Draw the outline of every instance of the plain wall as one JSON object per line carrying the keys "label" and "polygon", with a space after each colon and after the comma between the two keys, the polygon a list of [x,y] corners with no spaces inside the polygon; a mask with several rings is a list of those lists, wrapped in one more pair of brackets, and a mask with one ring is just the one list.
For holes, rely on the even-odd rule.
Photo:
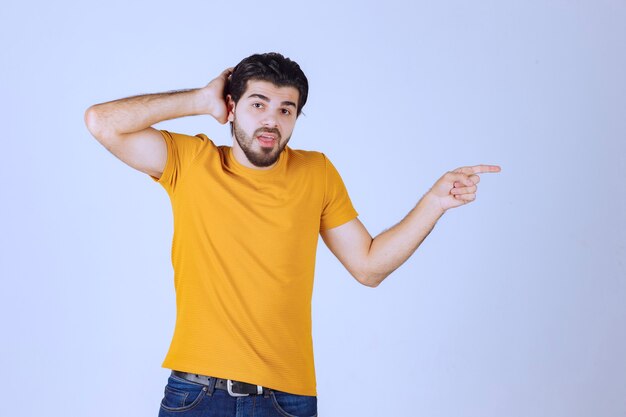
{"label": "plain wall", "polygon": [[[486,163],[502,165],[502,173],[482,176],[477,201],[447,213],[413,257],[375,290],[356,283],[320,241],[313,304],[314,335],[320,416],[578,417],[626,415],[626,197],[624,190],[626,159],[626,5],[623,1],[425,2],[271,2],[145,1],[61,2],[4,2],[0,16],[0,81],[2,142],[0,228],[2,409],[2,416],[156,416],[169,371],[160,367],[173,333],[175,311],[170,250],[172,234],[171,208],[166,192],[149,177],[124,165],[88,134],[82,116],[88,105],[132,95],[203,86],[225,68],[256,52],[279,51],[300,63],[310,80],[310,98],[289,145],[326,152],[341,173],[362,221],[373,235],[397,223],[442,174],[459,166]],[[165,122],[158,126],[187,134],[206,133],[219,144],[231,144],[228,126],[220,126],[207,115]]]}

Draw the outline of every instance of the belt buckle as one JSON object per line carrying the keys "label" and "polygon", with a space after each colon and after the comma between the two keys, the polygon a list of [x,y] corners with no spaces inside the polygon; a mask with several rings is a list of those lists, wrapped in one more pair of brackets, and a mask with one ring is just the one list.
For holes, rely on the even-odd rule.
{"label": "belt buckle", "polygon": [[[251,395],[247,393],[235,393],[232,388],[233,388],[233,381],[229,379],[227,381],[227,390],[230,396],[235,397],[243,397]],[[262,387],[257,385],[257,394],[262,394],[263,389]]]}

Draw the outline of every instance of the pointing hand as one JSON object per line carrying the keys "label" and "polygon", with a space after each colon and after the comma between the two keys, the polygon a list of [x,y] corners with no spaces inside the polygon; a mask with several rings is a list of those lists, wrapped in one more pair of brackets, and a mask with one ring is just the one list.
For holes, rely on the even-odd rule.
{"label": "pointing hand", "polygon": [[475,165],[477,166],[462,167],[446,173],[435,183],[428,193],[437,201],[443,211],[466,204],[475,200],[476,196],[477,188],[480,178],[478,174],[487,173],[495,173],[500,172],[501,168],[495,165]]}

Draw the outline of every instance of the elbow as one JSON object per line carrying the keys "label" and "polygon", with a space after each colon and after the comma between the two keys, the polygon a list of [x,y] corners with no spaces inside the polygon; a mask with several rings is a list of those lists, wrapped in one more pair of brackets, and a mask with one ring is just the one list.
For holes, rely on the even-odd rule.
{"label": "elbow", "polygon": [[99,118],[95,106],[90,106],[85,112],[84,117],[84,121],[87,128],[92,135],[95,136],[99,129]]}
{"label": "elbow", "polygon": [[372,262],[368,259],[364,259],[363,261],[353,266],[353,270],[350,271],[356,280],[363,285],[371,288],[375,288],[393,272],[393,269],[389,270],[387,265],[381,265],[380,263]]}
{"label": "elbow", "polygon": [[387,275],[373,273],[363,272],[353,274],[355,278],[359,283],[363,285],[371,288],[375,288],[385,279]]}
{"label": "elbow", "polygon": [[379,285],[381,281],[368,281],[366,282],[362,282],[362,284],[370,288],[375,288]]}
{"label": "elbow", "polygon": [[95,138],[102,143],[109,134],[106,128],[106,123],[103,122],[102,116],[98,109],[98,105],[93,105],[88,108],[85,112],[84,117],[84,121],[86,126],[88,130],[92,135]]}

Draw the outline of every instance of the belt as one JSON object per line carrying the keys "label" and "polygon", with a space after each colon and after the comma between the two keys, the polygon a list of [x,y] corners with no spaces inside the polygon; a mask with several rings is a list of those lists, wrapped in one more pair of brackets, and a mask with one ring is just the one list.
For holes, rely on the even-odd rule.
{"label": "belt", "polygon": [[227,379],[216,378],[208,376],[184,372],[173,370],[171,374],[189,381],[199,383],[205,385],[210,385],[211,380],[215,380],[215,389],[226,390],[231,396],[236,397],[252,395],[261,395],[270,390],[258,385]]}

